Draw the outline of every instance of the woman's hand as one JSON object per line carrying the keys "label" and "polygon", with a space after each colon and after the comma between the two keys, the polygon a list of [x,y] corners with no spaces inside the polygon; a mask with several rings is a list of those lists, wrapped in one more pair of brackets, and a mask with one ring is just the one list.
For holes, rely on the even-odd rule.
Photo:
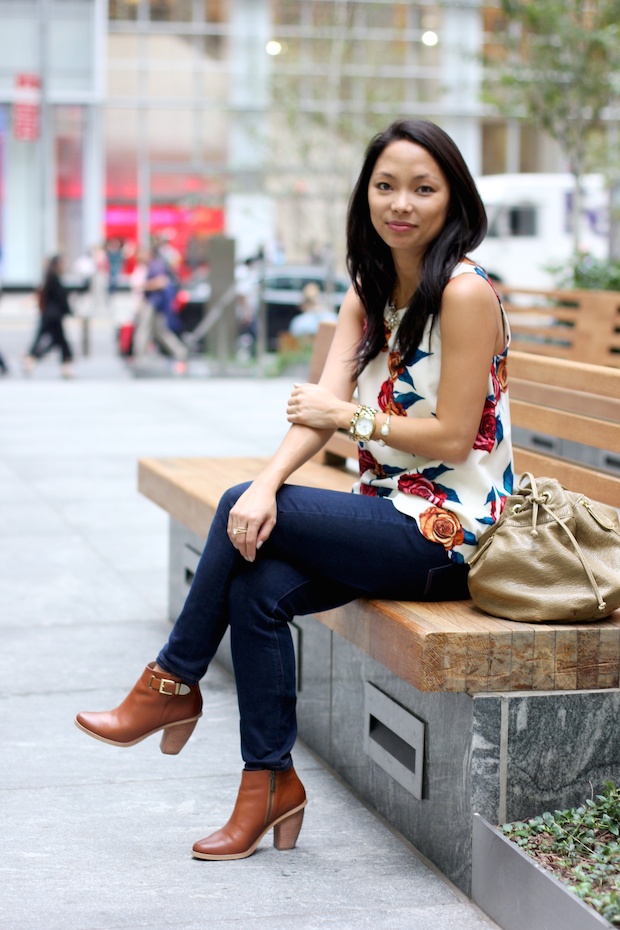
{"label": "woman's hand", "polygon": [[275,493],[272,489],[264,487],[258,479],[241,495],[229,513],[227,530],[229,538],[233,545],[247,561],[253,562],[256,557],[256,551],[269,537],[276,523],[277,515]]}
{"label": "woman's hand", "polygon": [[296,424],[318,429],[337,429],[344,417],[344,410],[349,406],[328,389],[319,385],[311,383],[295,384],[287,405],[287,419],[292,424]]}

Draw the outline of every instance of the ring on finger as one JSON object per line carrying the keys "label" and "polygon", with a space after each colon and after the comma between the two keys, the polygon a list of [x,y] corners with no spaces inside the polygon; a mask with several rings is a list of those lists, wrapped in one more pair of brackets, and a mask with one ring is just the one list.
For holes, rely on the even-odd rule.
{"label": "ring on finger", "polygon": [[233,536],[234,535],[245,534],[247,531],[247,527],[235,527],[232,531]]}

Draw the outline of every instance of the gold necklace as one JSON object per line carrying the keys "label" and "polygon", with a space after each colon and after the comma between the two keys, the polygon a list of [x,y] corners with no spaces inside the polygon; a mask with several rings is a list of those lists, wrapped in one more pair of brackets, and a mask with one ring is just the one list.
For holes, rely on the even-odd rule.
{"label": "gold necklace", "polygon": [[391,333],[400,323],[396,308],[396,286],[395,286],[387,309],[388,313],[385,319],[385,324]]}

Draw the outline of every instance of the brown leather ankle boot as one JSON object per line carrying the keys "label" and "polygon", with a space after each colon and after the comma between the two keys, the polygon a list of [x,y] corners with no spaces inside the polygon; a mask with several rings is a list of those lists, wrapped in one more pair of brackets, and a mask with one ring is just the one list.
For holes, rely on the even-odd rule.
{"label": "brown leather ankle boot", "polygon": [[192,854],[196,858],[210,860],[229,860],[249,857],[254,852],[263,836],[274,827],[274,846],[281,851],[294,848],[302,824],[305,807],[307,803],[305,789],[292,767],[286,772],[268,770],[244,771],[236,803],[230,819],[224,827],[194,845]]}
{"label": "brown leather ankle boot", "polygon": [[164,729],[160,745],[161,751],[166,754],[177,754],[187,742],[202,712],[202,696],[198,685],[189,686],[172,674],[154,671],[154,661],[147,666],[142,676],[122,703],[114,710],[103,712],[91,712],[79,713],[75,720],[77,726],[92,737],[117,746],[132,746],[156,732]]}

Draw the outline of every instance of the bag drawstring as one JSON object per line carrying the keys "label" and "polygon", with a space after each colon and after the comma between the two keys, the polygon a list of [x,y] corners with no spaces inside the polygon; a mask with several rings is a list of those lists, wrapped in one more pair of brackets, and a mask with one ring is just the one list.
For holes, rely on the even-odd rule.
{"label": "bag drawstring", "polygon": [[[532,503],[532,526],[531,533],[534,537],[538,535],[537,524],[539,507],[543,509],[556,523],[562,527],[568,536],[581,562],[598,602],[598,610],[602,612],[607,607],[592,571],[575,537],[565,522],[547,506],[548,494],[539,495],[536,480],[531,473],[525,473],[522,477],[530,480],[531,492],[524,500]],[[519,488],[524,490],[522,481]]]}

